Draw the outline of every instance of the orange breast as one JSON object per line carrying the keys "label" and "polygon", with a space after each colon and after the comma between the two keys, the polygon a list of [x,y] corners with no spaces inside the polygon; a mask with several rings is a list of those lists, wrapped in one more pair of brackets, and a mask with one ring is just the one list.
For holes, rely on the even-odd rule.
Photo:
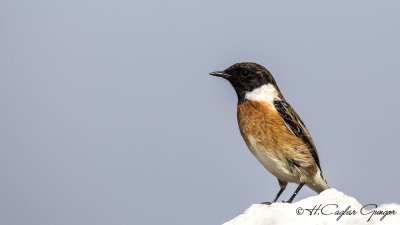
{"label": "orange breast", "polygon": [[247,145],[249,145],[249,136],[256,140],[258,145],[263,149],[279,153],[283,153],[282,150],[285,151],[289,150],[288,148],[300,147],[304,146],[301,140],[292,134],[286,127],[278,112],[273,108],[275,107],[265,102],[259,101],[249,100],[237,106],[237,112],[238,122],[241,133]]}

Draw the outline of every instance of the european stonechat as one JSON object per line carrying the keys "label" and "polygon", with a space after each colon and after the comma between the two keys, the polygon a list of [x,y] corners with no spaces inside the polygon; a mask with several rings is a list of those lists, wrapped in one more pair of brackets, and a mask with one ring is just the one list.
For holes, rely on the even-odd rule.
{"label": "european stonechat", "polygon": [[284,98],[279,89],[271,73],[264,67],[255,63],[245,62],[235,64],[223,71],[212,72],[210,75],[221,77],[229,81],[235,90],[238,97],[237,114],[238,125],[242,136],[247,146],[252,153],[270,173],[277,177],[280,189],[276,196],[272,202],[276,202],[279,197],[286,187],[289,182],[300,184],[287,202],[291,203],[304,184],[319,193],[328,188],[327,183],[323,176],[316,148],[312,139],[306,127],[300,118],[294,110]]}

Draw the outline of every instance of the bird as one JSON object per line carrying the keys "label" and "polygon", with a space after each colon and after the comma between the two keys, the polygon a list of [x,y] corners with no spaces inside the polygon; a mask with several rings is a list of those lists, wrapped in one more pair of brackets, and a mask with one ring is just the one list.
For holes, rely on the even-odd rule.
{"label": "bird", "polygon": [[323,176],[316,147],[309,132],[301,119],[289,103],[285,100],[272,75],[265,67],[256,63],[248,62],[241,62],[233,65],[222,71],[211,72],[210,75],[220,77],[228,81],[234,89],[238,97],[237,112],[237,119],[240,132],[249,150],[268,171],[277,178],[280,188],[272,202],[262,202],[268,204],[276,202],[286,187],[288,183],[295,183],[299,185],[286,203],[291,203],[304,185],[305,185],[319,194],[323,191],[329,188],[326,180]]}

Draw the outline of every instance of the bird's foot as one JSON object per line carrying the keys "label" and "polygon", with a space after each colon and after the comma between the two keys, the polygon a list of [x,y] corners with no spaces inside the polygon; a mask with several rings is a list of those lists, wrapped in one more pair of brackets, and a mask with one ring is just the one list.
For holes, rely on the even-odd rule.
{"label": "bird's foot", "polygon": [[286,201],[282,200],[282,203],[292,203],[292,201]]}
{"label": "bird's foot", "polygon": [[271,205],[273,203],[269,202],[265,201],[267,202],[263,202],[259,204]]}
{"label": "bird's foot", "polygon": [[271,205],[273,203],[269,202],[263,202],[259,204]]}

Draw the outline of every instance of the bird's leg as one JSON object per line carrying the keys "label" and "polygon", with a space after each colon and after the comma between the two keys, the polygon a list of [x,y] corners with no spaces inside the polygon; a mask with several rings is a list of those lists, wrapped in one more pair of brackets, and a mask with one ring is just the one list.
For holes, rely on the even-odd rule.
{"label": "bird's leg", "polygon": [[272,203],[276,202],[279,197],[285,189],[283,188],[281,188],[277,194],[272,202]]}
{"label": "bird's leg", "polygon": [[298,193],[305,183],[306,182],[301,182],[293,194],[287,202],[287,203],[291,203],[294,199]]}
{"label": "bird's leg", "polygon": [[278,179],[279,184],[281,188],[280,190],[277,194],[273,201],[273,203],[277,201],[277,200],[285,189],[287,185],[287,182],[283,181]]}
{"label": "bird's leg", "polygon": [[[277,200],[285,189],[287,185],[287,182],[282,181],[278,179],[279,184],[281,188],[277,194],[272,202],[273,203],[277,201]],[[269,205],[272,203],[270,202],[263,202],[260,204],[265,204]]]}

